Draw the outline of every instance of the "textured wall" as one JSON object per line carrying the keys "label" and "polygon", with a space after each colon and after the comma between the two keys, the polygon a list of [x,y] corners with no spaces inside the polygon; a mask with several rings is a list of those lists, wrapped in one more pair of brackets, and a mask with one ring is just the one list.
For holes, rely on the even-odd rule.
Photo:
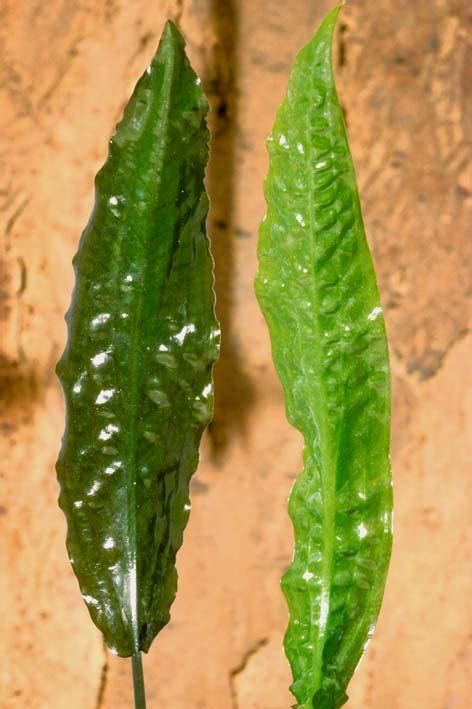
{"label": "textured wall", "polygon": [[[326,0],[183,0],[179,2],[147,0],[0,0],[0,398],[0,609],[0,706],[42,709],[123,709],[132,705],[128,663],[108,655],[84,608],[64,550],[65,522],[56,505],[57,487],[53,468],[63,427],[63,402],[52,370],[65,342],[64,314],[72,285],[71,259],[93,203],[93,176],[104,160],[109,135],[135,82],[154,52],[166,13],[180,17],[191,55],[212,102],[213,145],[208,184],[212,198],[211,232],[216,263],[219,312],[225,335],[222,359],[218,367],[216,419],[203,444],[201,467],[193,483],[193,512],[179,560],[180,589],[170,626],[162,632],[145,661],[150,707],[173,709],[288,709],[289,673],[280,647],[287,614],[277,581],[291,559],[291,530],[285,510],[286,496],[301,465],[301,440],[284,419],[281,391],[272,367],[267,335],[252,292],[257,228],[264,211],[262,184],[267,165],[264,141],[283,93],[293,56],[331,4]],[[337,75],[359,177],[367,229],[377,268],[390,338],[394,391],[393,459],[396,505],[396,535],[390,576],[377,632],[351,686],[350,709],[468,709],[472,692],[472,440],[471,312],[472,160],[472,6],[468,0],[350,0],[344,11],[336,48]]]}

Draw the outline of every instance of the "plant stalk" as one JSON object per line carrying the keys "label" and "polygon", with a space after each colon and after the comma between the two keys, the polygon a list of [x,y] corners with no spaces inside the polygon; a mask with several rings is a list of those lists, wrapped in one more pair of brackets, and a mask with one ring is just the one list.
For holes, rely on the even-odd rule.
{"label": "plant stalk", "polygon": [[144,680],[141,652],[139,651],[132,655],[132,663],[133,681],[134,695],[135,709],[146,709],[146,704]]}

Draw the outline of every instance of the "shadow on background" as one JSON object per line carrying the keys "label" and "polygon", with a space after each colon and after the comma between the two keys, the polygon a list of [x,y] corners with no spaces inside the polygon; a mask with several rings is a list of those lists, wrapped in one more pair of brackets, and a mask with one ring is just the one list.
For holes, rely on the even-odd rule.
{"label": "shadow on background", "polygon": [[209,429],[210,439],[216,460],[223,453],[233,432],[244,434],[248,411],[254,398],[252,384],[242,365],[238,342],[245,334],[235,332],[233,316],[236,305],[234,240],[235,236],[234,207],[236,160],[236,145],[238,117],[237,74],[238,19],[237,0],[211,0],[210,15],[212,41],[210,53],[206,58],[203,81],[211,107],[209,122],[211,133],[211,154],[207,178],[207,186],[211,203],[209,223],[209,231],[215,263],[215,286],[217,302],[217,314],[222,330],[221,357],[215,368],[215,408],[214,419]]}

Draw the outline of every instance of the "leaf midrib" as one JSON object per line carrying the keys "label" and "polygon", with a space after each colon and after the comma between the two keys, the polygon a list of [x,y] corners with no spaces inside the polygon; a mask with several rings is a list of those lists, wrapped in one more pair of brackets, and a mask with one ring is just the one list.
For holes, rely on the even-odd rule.
{"label": "leaf midrib", "polygon": [[[323,512],[323,536],[322,589],[319,601],[319,609],[316,613],[318,619],[314,618],[314,603],[317,599],[317,591],[310,588],[309,592],[311,597],[310,608],[313,645],[317,648],[317,659],[314,680],[314,692],[318,691],[321,685],[323,655],[329,620],[330,609],[336,511],[335,500],[337,456],[332,444],[328,421],[328,402],[323,372],[319,377],[319,394],[315,403],[319,414],[314,413],[310,399],[310,409],[315,425],[319,432],[321,467],[320,471]],[[308,204],[312,237],[310,241],[310,254],[314,272],[313,285],[311,289],[314,315],[313,324],[315,351],[314,355],[321,368],[325,357],[319,319],[320,300],[317,282],[314,244],[320,230],[316,229],[314,201],[317,190],[313,177],[311,166],[307,171],[309,178],[310,197]],[[310,124],[307,112],[303,118],[306,128],[306,135],[310,135]],[[310,150],[307,155],[310,163],[315,163],[312,156],[313,146],[309,139]],[[333,166],[330,171],[335,179],[336,174]],[[308,542],[309,549],[308,558],[310,558],[311,538]],[[331,110],[327,119],[332,124]],[[332,163],[334,157],[331,153]]]}
{"label": "leaf midrib", "polygon": [[[128,519],[128,575],[130,616],[133,648],[135,652],[140,651],[139,628],[139,617],[137,561],[137,436],[136,415],[139,397],[138,375],[140,370],[139,354],[142,329],[141,317],[142,313],[144,296],[147,281],[146,276],[148,264],[145,262],[143,266],[143,278],[139,280],[139,285],[130,352],[130,416],[128,464],[127,468],[128,478],[127,495]],[[175,57],[175,51],[171,43],[168,47],[164,73],[162,106],[157,124],[159,139],[158,159],[154,165],[157,186],[156,193],[156,200],[160,190],[162,170],[166,153],[165,148],[168,136],[168,117],[173,85]],[[148,249],[143,248],[144,255]]]}

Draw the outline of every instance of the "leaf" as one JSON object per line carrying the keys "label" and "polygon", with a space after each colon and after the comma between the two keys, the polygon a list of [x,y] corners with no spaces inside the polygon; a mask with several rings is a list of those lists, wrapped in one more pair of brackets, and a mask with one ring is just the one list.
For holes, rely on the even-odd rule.
{"label": "leaf", "polygon": [[152,64],[142,76],[111,141],[108,160],[96,177],[96,204],[75,258],[76,285],[67,318],[69,334],[67,348],[57,368],[67,405],[67,424],[57,468],[61,489],[60,502],[68,521],[67,545],[73,567],[92,618],[114,651],[124,657],[148,648],[158,631],[167,623],[176,588],[175,558],[189,514],[189,480],[197,465],[200,437],[211,416],[213,399],[211,369],[219,351],[219,329],[215,320],[212,265],[205,229],[208,201],[203,182],[208,157],[207,102],[185,55],[184,41],[176,27],[169,21]]}
{"label": "leaf", "polygon": [[340,7],[329,13],[315,36],[298,55],[289,82],[287,97],[280,107],[269,143],[270,167],[265,189],[267,216],[261,227],[256,292],[270,331],[274,361],[284,388],[288,419],[304,435],[304,468],[291,493],[289,508],[295,531],[295,557],[282,582],[291,615],[284,646],[295,678],[291,690],[302,708],[330,709],[340,707],[347,699],[346,688],[374,627],[381,602],[391,547],[391,480],[389,458],[390,396],[388,357],[383,318],[373,269],[364,230],[354,171],[332,73],[331,56],[332,37]]}

